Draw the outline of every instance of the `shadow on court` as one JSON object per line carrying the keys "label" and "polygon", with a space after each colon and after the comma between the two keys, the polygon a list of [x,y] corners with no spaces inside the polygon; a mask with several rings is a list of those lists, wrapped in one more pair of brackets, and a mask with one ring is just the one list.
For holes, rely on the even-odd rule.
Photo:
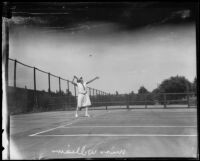
{"label": "shadow on court", "polygon": [[197,149],[197,114],[196,109],[138,109],[130,110],[123,109],[119,110],[91,110],[90,112],[91,118],[84,117],[84,110],[80,111],[80,118],[74,118],[74,112],[70,111],[48,112],[29,114],[11,116],[11,121],[10,128],[11,132],[10,137],[11,138],[10,145],[11,154],[10,155],[11,159],[37,159],[60,158],[79,158],[132,157],[196,157]]}

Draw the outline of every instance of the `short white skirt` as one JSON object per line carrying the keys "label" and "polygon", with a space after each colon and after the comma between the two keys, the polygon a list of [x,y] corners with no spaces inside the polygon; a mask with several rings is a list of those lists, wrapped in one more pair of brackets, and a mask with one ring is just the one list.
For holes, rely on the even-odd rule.
{"label": "short white skirt", "polygon": [[87,94],[83,94],[79,93],[78,96],[78,107],[82,107],[91,106],[91,102],[88,94],[86,93]]}

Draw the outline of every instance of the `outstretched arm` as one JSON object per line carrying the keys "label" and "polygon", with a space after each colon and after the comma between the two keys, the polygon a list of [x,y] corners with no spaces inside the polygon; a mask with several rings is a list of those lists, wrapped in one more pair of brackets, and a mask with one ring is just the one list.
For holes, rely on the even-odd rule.
{"label": "outstretched arm", "polygon": [[95,78],[85,83],[88,84],[94,81],[94,80],[99,79],[99,77],[95,77]]}

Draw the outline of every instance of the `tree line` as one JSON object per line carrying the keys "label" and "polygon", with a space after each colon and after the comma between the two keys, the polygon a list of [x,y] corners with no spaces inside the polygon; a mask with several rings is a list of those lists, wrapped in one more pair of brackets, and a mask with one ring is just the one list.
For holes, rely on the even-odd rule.
{"label": "tree line", "polygon": [[134,90],[127,94],[120,94],[118,93],[120,92],[116,91],[115,95],[110,96],[112,101],[120,100],[124,100],[128,95],[128,99],[133,102],[138,102],[139,105],[141,101],[142,102],[144,103],[146,100],[150,105],[151,103],[154,104],[156,100],[159,103],[163,103],[165,99],[168,100],[172,100],[170,101],[177,100],[186,99],[187,96],[191,97],[192,96],[187,93],[191,93],[195,94],[193,96],[196,97],[197,91],[197,78],[195,77],[193,81],[194,82],[191,82],[183,76],[180,76],[176,75],[178,76],[173,76],[169,78],[164,80],[154,89],[151,92],[146,89],[145,86],[141,86],[135,94]]}
{"label": "tree line", "polygon": [[[197,78],[195,77],[193,81],[194,82],[191,82],[183,76],[180,76],[176,75],[178,76],[173,76],[169,78],[162,81],[157,88],[153,89],[152,92],[148,91],[146,87],[145,86],[141,86],[138,90],[138,92],[136,93],[133,91],[132,91],[128,94],[140,94],[157,93],[186,93],[190,92],[195,93],[196,96]],[[116,95],[119,95],[119,93],[120,92],[116,91]]]}

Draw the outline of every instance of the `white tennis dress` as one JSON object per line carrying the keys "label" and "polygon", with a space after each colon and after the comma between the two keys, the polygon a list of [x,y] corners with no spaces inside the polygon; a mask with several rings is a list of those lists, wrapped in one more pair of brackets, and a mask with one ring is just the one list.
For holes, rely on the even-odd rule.
{"label": "white tennis dress", "polygon": [[87,92],[87,87],[85,81],[82,85],[82,83],[77,83],[78,93],[78,107],[82,107],[91,106],[91,102],[89,96]]}

